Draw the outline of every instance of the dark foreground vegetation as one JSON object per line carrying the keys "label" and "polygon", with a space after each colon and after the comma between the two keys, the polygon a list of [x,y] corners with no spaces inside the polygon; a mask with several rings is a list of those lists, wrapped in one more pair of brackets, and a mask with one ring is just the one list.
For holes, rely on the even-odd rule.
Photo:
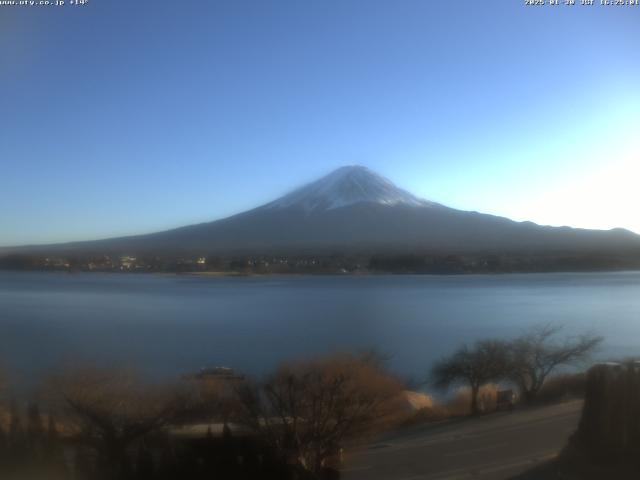
{"label": "dark foreground vegetation", "polygon": [[50,379],[40,392],[38,400],[25,405],[10,403],[0,417],[0,478],[7,479],[197,479],[201,478],[244,479],[336,479],[343,448],[376,432],[393,422],[403,385],[385,370],[374,355],[337,355],[311,361],[285,364],[263,381],[255,382],[221,369],[192,376],[172,385],[148,384],[129,371],[92,368],[75,369]]}
{"label": "dark foreground vegetation", "polygon": [[[594,387],[580,372],[551,377],[557,367],[581,361],[597,346],[601,338],[587,335],[573,338],[559,338],[557,328],[541,327],[510,341],[487,340],[463,347],[433,367],[432,378],[438,386],[466,386],[446,404],[436,405],[425,395],[407,391],[405,384],[386,370],[384,359],[376,353],[340,354],[303,361],[286,363],[258,382],[225,368],[207,369],[169,384],[148,383],[129,370],[84,367],[68,369],[46,380],[28,402],[12,402],[9,387],[3,388],[0,409],[0,479],[104,480],[203,479],[339,479],[344,452],[373,439],[386,430],[420,422],[439,421],[456,416],[496,411],[500,388],[516,387],[523,403],[547,402],[592,391]],[[407,408],[408,397],[428,399],[420,408]],[[607,407],[614,416],[618,405]]]}

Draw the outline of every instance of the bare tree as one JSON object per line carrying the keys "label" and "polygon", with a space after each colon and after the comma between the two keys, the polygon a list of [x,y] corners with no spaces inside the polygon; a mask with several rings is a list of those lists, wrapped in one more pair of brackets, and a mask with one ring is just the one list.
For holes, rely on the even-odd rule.
{"label": "bare tree", "polygon": [[431,376],[436,387],[445,389],[455,385],[465,385],[469,387],[471,392],[471,414],[476,416],[479,412],[478,401],[478,393],[483,385],[506,377],[509,357],[509,348],[506,342],[495,340],[485,340],[476,342],[472,347],[464,345],[450,356],[436,363],[432,369]]}
{"label": "bare tree", "polygon": [[350,355],[337,355],[330,357],[293,364],[284,364],[261,385],[246,383],[239,392],[244,411],[242,420],[261,435],[282,455],[312,475],[319,475],[347,441],[365,433],[379,425],[392,408],[393,401],[397,399],[402,389],[400,382],[376,366],[375,362]]}
{"label": "bare tree", "polygon": [[556,340],[557,335],[562,328],[558,326],[544,325],[533,329],[528,333],[512,341],[510,345],[509,377],[519,387],[523,400],[528,403],[534,401],[549,374],[559,366],[576,364],[587,359],[603,340],[600,336],[588,334]]}
{"label": "bare tree", "polygon": [[135,440],[160,429],[176,419],[186,408],[186,400],[177,389],[142,384],[132,372],[125,371],[94,368],[85,368],[66,373],[53,381],[69,420],[76,426],[77,437],[82,443],[95,449],[102,467],[109,478],[119,478],[127,472],[127,449]]}

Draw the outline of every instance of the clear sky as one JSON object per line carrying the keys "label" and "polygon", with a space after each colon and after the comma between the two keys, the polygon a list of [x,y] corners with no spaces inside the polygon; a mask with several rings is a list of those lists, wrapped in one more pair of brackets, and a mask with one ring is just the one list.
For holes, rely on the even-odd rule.
{"label": "clear sky", "polygon": [[0,6],[0,115],[0,245],[62,241],[141,233],[220,218],[258,205],[344,164],[364,164],[417,195],[452,206],[546,224],[601,228],[624,227],[640,232],[640,7],[621,6],[525,7],[524,1],[336,0],[254,1],[234,0],[90,0],[86,6],[44,7]]}

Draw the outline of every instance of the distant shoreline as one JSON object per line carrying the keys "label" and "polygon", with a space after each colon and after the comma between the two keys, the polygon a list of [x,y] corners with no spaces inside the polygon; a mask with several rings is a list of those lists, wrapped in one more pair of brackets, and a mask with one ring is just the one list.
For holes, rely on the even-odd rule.
{"label": "distant shoreline", "polygon": [[622,269],[567,270],[507,271],[483,272],[454,272],[446,273],[424,272],[373,272],[369,271],[351,272],[324,272],[320,273],[298,272],[242,272],[220,271],[169,272],[155,271],[104,271],[37,269],[26,270],[22,269],[0,269],[0,272],[15,273],[53,273],[74,275],[79,274],[102,274],[131,276],[144,275],[150,275],[164,277],[222,278],[238,278],[293,277],[374,277],[391,276],[400,277],[407,276],[456,277],[492,276],[522,275],[585,274],[640,273],[640,268]]}

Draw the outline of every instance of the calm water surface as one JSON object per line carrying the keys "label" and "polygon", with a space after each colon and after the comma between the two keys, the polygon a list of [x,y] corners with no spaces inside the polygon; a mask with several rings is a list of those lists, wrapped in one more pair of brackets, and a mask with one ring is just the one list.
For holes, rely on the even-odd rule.
{"label": "calm water surface", "polygon": [[225,365],[259,375],[283,359],[336,350],[350,350],[374,347],[392,355],[391,367],[405,376],[422,380],[432,361],[464,342],[487,336],[512,336],[537,323],[562,322],[567,332],[592,331],[607,337],[601,357],[640,354],[640,273],[548,274],[478,276],[416,276],[204,278],[185,276],[0,272],[0,358],[14,378],[36,379],[62,364],[70,362],[99,362],[136,365],[144,371],[159,376],[174,376],[209,365]]}

